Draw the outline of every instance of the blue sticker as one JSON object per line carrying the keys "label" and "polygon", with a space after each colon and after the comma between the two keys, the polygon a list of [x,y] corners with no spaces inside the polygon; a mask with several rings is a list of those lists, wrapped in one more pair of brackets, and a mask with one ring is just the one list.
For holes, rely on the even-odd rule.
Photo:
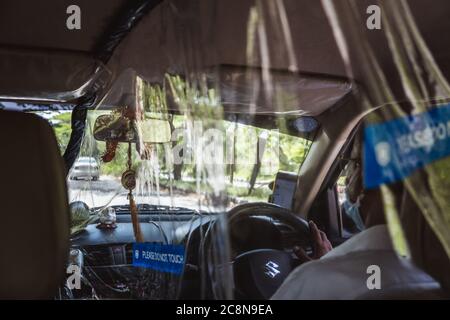
{"label": "blue sticker", "polygon": [[407,177],[416,170],[432,162],[450,156],[450,104],[448,104],[417,115],[412,115],[378,124],[367,126],[364,133],[364,184],[367,189],[374,188],[380,185],[399,181]]}
{"label": "blue sticker", "polygon": [[159,271],[171,273],[179,275],[183,272],[185,252],[184,246],[180,245],[168,245],[156,243],[133,243],[133,266],[148,268]]}

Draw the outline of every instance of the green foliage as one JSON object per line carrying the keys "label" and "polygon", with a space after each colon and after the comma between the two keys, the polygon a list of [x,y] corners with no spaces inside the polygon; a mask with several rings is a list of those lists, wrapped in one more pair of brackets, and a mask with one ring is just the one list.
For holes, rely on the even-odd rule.
{"label": "green foliage", "polygon": [[69,112],[64,112],[53,117],[52,119],[55,123],[53,126],[54,130],[57,140],[61,153],[62,154],[63,154],[69,141],[71,133],[71,113]]}
{"label": "green foliage", "polygon": [[304,160],[311,143],[310,141],[296,137],[284,134],[280,134],[280,170],[291,172],[298,172],[299,166]]}
{"label": "green foliage", "polygon": [[[227,137],[234,135],[235,139],[234,155],[233,178],[234,183],[228,183],[226,187],[228,195],[251,200],[266,201],[271,192],[267,186],[268,183],[274,180],[277,172],[281,170],[296,173],[305,158],[311,143],[311,141],[297,137],[291,136],[277,132],[241,124],[235,125],[234,123],[222,120],[222,125],[224,132],[227,132]],[[245,185],[250,179],[256,161],[257,153],[257,143],[258,139],[263,133],[267,133],[266,147],[264,152],[260,169],[256,181],[256,185],[267,184],[264,186],[255,188],[249,196],[248,189]],[[187,191],[195,192],[196,184],[193,180],[195,176],[195,164],[189,163],[189,164],[184,163],[182,170],[182,177],[192,177],[183,181],[174,181],[174,187]],[[184,116],[175,116],[173,120],[174,127],[178,129],[185,128],[186,125]],[[226,180],[230,182],[231,169],[231,165],[228,163]],[[177,144],[185,143],[183,136],[178,136]],[[226,153],[225,141],[223,153]]]}

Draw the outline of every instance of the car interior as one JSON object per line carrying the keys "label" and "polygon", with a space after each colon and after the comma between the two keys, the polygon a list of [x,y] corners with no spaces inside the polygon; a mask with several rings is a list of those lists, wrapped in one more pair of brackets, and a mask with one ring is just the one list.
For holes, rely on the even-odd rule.
{"label": "car interior", "polygon": [[[443,37],[450,28],[448,1],[402,0],[353,1],[261,0],[114,0],[34,1],[14,0],[0,3],[0,165],[4,178],[1,184],[0,299],[96,299],[270,300],[290,274],[305,263],[294,253],[298,246],[312,258],[316,249],[309,221],[325,234],[333,248],[338,248],[364,230],[344,206],[347,200],[346,171],[353,162],[362,163],[364,174],[373,169],[365,165],[366,157],[353,158],[352,152],[359,132],[370,126],[443,108],[450,102],[450,47]],[[392,239],[417,268],[414,275],[403,285],[355,293],[354,299],[446,299],[450,298],[449,177],[448,155],[392,182],[382,184],[382,202]],[[374,30],[367,27],[368,7],[374,3],[382,8],[382,28]],[[69,28],[70,23],[79,10],[81,27]],[[397,203],[388,195],[398,193]]]}

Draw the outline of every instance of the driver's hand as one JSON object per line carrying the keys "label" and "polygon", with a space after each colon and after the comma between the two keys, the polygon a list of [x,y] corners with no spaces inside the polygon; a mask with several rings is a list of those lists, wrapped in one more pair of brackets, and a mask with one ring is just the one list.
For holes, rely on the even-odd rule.
{"label": "driver's hand", "polygon": [[297,246],[293,249],[295,254],[302,263],[318,259],[327,253],[332,250],[332,246],[325,233],[317,228],[317,225],[313,221],[309,221],[309,225],[312,238],[313,242],[313,254],[310,258],[305,252],[302,248]]}

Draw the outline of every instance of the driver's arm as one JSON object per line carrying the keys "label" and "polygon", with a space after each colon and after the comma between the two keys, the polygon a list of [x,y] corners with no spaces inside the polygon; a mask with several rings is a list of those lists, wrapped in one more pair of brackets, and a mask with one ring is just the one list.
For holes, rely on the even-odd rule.
{"label": "driver's arm", "polygon": [[311,257],[307,255],[303,249],[299,246],[294,247],[294,253],[302,263],[318,259],[327,253],[332,250],[332,246],[326,235],[323,231],[319,230],[317,226],[313,221],[309,221],[309,225],[313,243],[313,254]]}

